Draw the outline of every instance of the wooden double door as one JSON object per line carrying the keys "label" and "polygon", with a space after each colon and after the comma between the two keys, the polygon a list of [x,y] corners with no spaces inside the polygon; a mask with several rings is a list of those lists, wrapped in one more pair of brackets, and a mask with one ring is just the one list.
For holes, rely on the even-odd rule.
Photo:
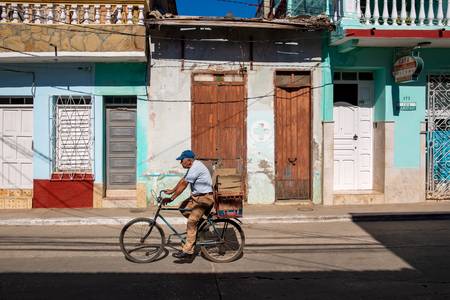
{"label": "wooden double door", "polygon": [[200,159],[215,163],[221,168],[230,168],[235,169],[237,174],[245,178],[245,161],[246,153],[245,124],[244,124],[246,108],[245,77],[240,75],[230,74],[205,74],[200,77],[198,81],[194,80],[192,88],[192,149]]}

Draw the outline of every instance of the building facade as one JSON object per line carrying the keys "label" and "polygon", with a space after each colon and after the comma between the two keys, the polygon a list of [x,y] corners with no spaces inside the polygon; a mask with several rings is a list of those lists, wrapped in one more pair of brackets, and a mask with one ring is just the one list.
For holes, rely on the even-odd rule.
{"label": "building facade", "polygon": [[0,208],[60,207],[87,207],[146,206],[145,180],[141,175],[146,167],[146,141],[147,122],[142,122],[148,117],[146,87],[147,69],[145,51],[145,28],[143,24],[144,3],[72,3],[68,4],[60,3],[20,2],[1,4],[0,34],[3,38],[0,42],[0,144],[1,155]]}
{"label": "building facade", "polygon": [[449,146],[450,86],[450,59],[448,55],[450,44],[450,36],[446,30],[450,25],[450,6],[442,1],[334,1],[334,20],[337,28],[330,36],[330,44],[323,59],[331,67],[324,69],[325,86],[323,106],[324,150],[324,192],[323,203],[327,205],[346,204],[395,203],[422,202],[428,199],[450,199],[449,174],[450,150]]}
{"label": "building facade", "polygon": [[182,150],[192,148],[200,160],[217,168],[225,168],[240,176],[245,185],[245,198],[249,204],[271,204],[275,202],[308,201],[321,202],[322,179],[322,129],[321,124],[322,48],[323,32],[329,29],[328,19],[305,19],[298,22],[253,20],[231,20],[223,18],[182,17],[177,16],[148,21],[151,40],[151,75],[149,99],[150,107],[149,144],[149,169],[148,176],[152,190],[157,190],[174,185],[185,173],[175,159]]}

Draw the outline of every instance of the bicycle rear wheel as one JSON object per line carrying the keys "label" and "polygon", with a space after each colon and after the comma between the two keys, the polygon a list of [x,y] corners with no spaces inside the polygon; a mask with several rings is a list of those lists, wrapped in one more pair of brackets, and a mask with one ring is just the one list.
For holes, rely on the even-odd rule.
{"label": "bicycle rear wheel", "polygon": [[121,230],[119,241],[121,250],[127,259],[133,262],[140,263],[147,263],[153,261],[158,258],[164,249],[165,239],[164,231],[162,229],[154,220],[146,218],[136,218],[127,223]]}
{"label": "bicycle rear wheel", "polygon": [[199,243],[201,246],[201,251],[205,258],[213,262],[222,263],[231,262],[239,258],[242,254],[245,243],[245,236],[243,231],[239,225],[235,221],[228,219],[217,219],[212,221],[212,224],[208,224],[199,231]]}

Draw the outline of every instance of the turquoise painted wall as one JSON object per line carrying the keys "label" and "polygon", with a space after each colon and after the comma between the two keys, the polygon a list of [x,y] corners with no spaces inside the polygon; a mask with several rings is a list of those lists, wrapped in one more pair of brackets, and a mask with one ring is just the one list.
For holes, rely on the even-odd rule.
{"label": "turquoise painted wall", "polygon": [[[396,52],[395,48],[358,48],[346,53],[338,53],[336,47],[328,48],[329,55],[324,54],[325,59],[329,56],[331,68],[340,71],[374,71],[375,90],[374,121],[395,121],[394,165],[399,168],[418,168],[420,163],[420,123],[425,119],[425,105],[427,97],[426,74],[443,71],[450,73],[450,57],[447,49],[421,49],[420,54],[425,63],[425,68],[416,82],[404,84],[395,84],[391,72]],[[333,112],[332,99],[332,93],[324,93],[322,108],[323,121],[329,121],[332,117]],[[399,111],[398,106],[399,102],[409,102],[416,102],[416,111]],[[330,76],[324,76],[324,86],[331,83]]]}
{"label": "turquoise painted wall", "polygon": [[[93,69],[91,64],[86,64],[46,63],[44,64],[0,64],[0,95],[17,95],[32,96],[34,90],[33,125],[33,147],[34,151],[33,158],[33,175],[34,179],[49,179],[52,171],[52,154],[50,142],[50,138],[52,125],[51,114],[51,99],[56,96],[61,95],[92,95],[93,77]],[[33,75],[35,88],[32,88],[33,84]]]}
{"label": "turquoise painted wall", "polygon": [[[97,63],[95,66],[95,86],[94,90],[98,106],[103,107],[103,96],[112,95],[137,95],[137,122],[136,126],[137,136],[137,172],[136,176],[138,182],[145,183],[147,180],[144,174],[147,170],[148,137],[147,139],[149,113],[146,92],[146,63]],[[96,149],[100,149],[96,153],[96,171],[98,175],[96,178],[96,182],[100,183],[104,181],[103,174],[105,162],[103,143],[103,139],[96,139]],[[104,136],[104,119],[103,110],[96,112],[96,136],[99,137]]]}

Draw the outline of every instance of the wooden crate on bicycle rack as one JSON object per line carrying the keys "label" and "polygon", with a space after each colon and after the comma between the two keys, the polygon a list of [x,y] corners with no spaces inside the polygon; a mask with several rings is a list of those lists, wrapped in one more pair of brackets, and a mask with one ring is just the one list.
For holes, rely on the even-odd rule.
{"label": "wooden crate on bicycle rack", "polygon": [[221,169],[216,169],[214,173],[215,205],[216,212],[219,218],[224,218],[243,217],[243,210],[244,186],[242,176],[237,174],[236,169],[230,168],[223,168]]}

